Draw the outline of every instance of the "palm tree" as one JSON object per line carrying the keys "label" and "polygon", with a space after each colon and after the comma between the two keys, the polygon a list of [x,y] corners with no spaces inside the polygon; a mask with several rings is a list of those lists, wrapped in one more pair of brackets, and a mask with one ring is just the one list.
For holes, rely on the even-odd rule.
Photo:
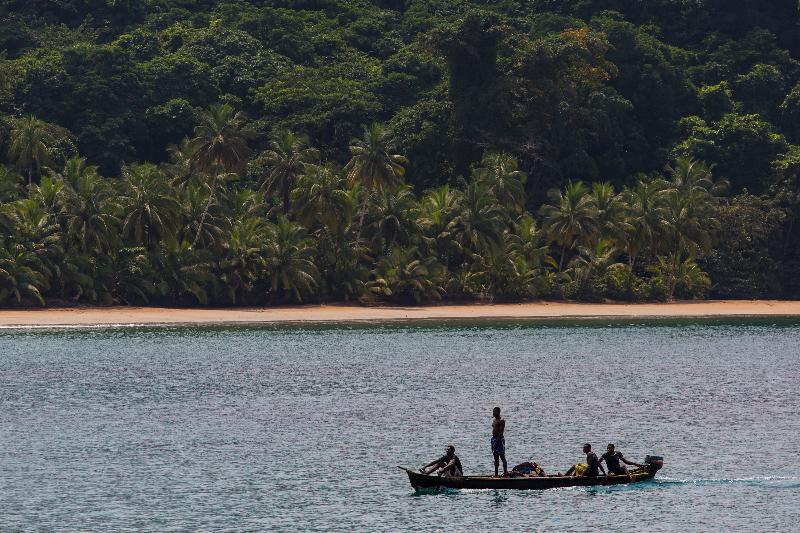
{"label": "palm tree", "polygon": [[202,211],[196,224],[197,231],[191,245],[193,248],[196,247],[204,231],[206,220],[209,216],[212,207],[217,201],[217,196],[221,193],[218,191],[225,191],[225,184],[235,181],[237,177],[236,173],[215,172],[220,167],[215,167],[213,172],[203,174],[200,181],[201,188],[205,189],[207,196],[206,204]]}
{"label": "palm tree", "polygon": [[392,250],[391,254],[382,258],[375,267],[372,274],[373,279],[367,283],[368,290],[376,295],[417,303],[433,300],[440,300],[444,290],[441,286],[444,270],[434,257],[420,257],[416,249],[399,247]]}
{"label": "palm tree", "polygon": [[0,245],[4,245],[6,240],[12,236],[15,233],[18,222],[17,218],[16,209],[14,209],[14,204],[4,203],[0,203]]}
{"label": "palm tree", "polygon": [[40,176],[42,168],[50,163],[49,144],[53,142],[52,133],[47,123],[32,116],[28,116],[14,120],[10,136],[9,156],[15,163],[18,169],[26,172],[29,185],[32,185],[34,173]]}
{"label": "palm tree", "polygon": [[657,264],[649,269],[654,273],[654,281],[656,285],[660,285],[667,299],[672,299],[677,289],[686,295],[701,295],[710,287],[710,280],[707,274],[701,270],[691,257],[684,258],[679,251],[666,256],[659,256]]}
{"label": "palm tree", "polygon": [[588,244],[599,231],[596,205],[594,200],[583,183],[584,182],[569,182],[563,191],[556,189],[549,191],[548,195],[552,203],[542,206],[541,211],[545,221],[545,231],[550,241],[561,245],[561,257],[559,263],[559,271],[563,271],[568,250],[574,249],[577,244]]}
{"label": "palm tree", "polygon": [[461,191],[452,189],[447,184],[438,188],[428,191],[420,203],[420,216],[417,222],[422,232],[422,238],[429,248],[444,265],[451,266],[451,257],[461,251],[458,244],[452,237],[450,224],[460,208],[462,197]]}
{"label": "palm tree", "polygon": [[22,176],[16,171],[4,165],[0,164],[0,203],[7,203],[18,199],[21,192]]}
{"label": "palm tree", "polygon": [[592,246],[578,246],[578,255],[570,261],[570,270],[576,280],[580,283],[585,283],[594,276],[601,276],[609,268],[617,263],[618,251],[613,242],[609,239],[601,238],[595,242]]}
{"label": "palm tree", "polygon": [[230,194],[228,194],[221,198],[225,213],[232,221],[243,220],[247,218],[258,217],[262,218],[266,216],[264,198],[262,193],[246,187],[235,188]]}
{"label": "palm tree", "polygon": [[621,194],[626,206],[627,215],[624,227],[624,233],[621,237],[621,245],[628,258],[628,264],[632,271],[636,264],[636,260],[643,251],[649,254],[654,252],[655,244],[665,230],[664,191],[666,184],[663,180],[653,179],[640,179],[633,188],[625,189]]}
{"label": "palm tree", "polygon": [[183,205],[183,216],[184,222],[180,238],[192,241],[192,247],[197,247],[199,243],[204,248],[220,248],[230,221],[224,214],[223,210],[216,197],[214,190],[202,185],[191,183],[182,188],[181,200]]}
{"label": "palm tree", "polygon": [[0,304],[12,298],[19,304],[24,297],[32,298],[38,301],[40,305],[45,306],[45,301],[42,293],[49,288],[48,276],[44,273],[35,268],[36,261],[29,253],[19,249],[11,250],[0,248]]}
{"label": "palm tree", "polygon": [[266,249],[271,296],[284,299],[287,295],[297,302],[302,301],[304,295],[312,292],[317,285],[318,270],[313,261],[314,249],[304,228],[298,224],[292,222],[280,215],[275,224],[270,224],[268,228],[269,242]]}
{"label": "palm tree", "polygon": [[244,113],[235,111],[233,107],[227,104],[216,104],[201,113],[200,124],[194,129],[194,136],[191,140],[192,160],[200,172],[209,172],[216,167],[220,167],[227,172],[240,172],[244,169],[250,153],[247,141],[254,136],[254,132],[246,126],[247,117]]}
{"label": "palm tree", "polygon": [[715,181],[712,174],[713,166],[709,166],[705,162],[687,158],[678,158],[673,166],[667,166],[667,171],[670,177],[670,182],[671,187],[683,193],[690,193],[691,196],[704,198],[707,195],[715,198],[719,197],[728,187],[728,182],[725,180]]}
{"label": "palm tree", "polygon": [[41,178],[40,183],[31,187],[27,198],[34,200],[42,209],[55,216],[60,213],[60,203],[66,183],[57,176],[51,175],[46,175]]}
{"label": "palm tree", "polygon": [[518,162],[513,156],[503,153],[487,153],[483,158],[479,167],[474,170],[474,178],[483,181],[488,185],[490,190],[504,206],[511,206],[517,213],[521,213],[525,204],[526,197],[524,187],[527,177],[525,173],[518,170]]}
{"label": "palm tree", "polygon": [[396,297],[409,298],[417,304],[433,300],[440,300],[445,291],[441,285],[443,267],[432,257],[426,257],[415,259],[405,264],[401,264],[398,270],[397,278],[391,288]]}
{"label": "palm tree", "polygon": [[664,219],[665,233],[668,238],[661,243],[670,247],[666,249],[662,248],[667,253],[687,253],[691,258],[695,258],[702,252],[709,252],[712,245],[712,231],[718,228],[719,224],[715,217],[702,208],[698,209],[695,201],[696,199],[691,191],[682,192],[675,189],[665,190],[664,199]]}
{"label": "palm tree", "polygon": [[474,180],[465,188],[459,211],[449,223],[448,228],[454,239],[458,242],[461,249],[470,254],[476,256],[485,251],[497,250],[503,244],[503,237],[504,215],[494,195],[490,194],[485,183]]}
{"label": "palm tree", "polygon": [[234,304],[243,300],[247,294],[252,292],[258,280],[267,270],[266,250],[268,241],[268,235],[266,223],[260,218],[252,217],[236,221],[232,229],[224,259],[220,263],[221,279],[229,301]]}
{"label": "palm tree", "polygon": [[208,304],[216,293],[219,281],[214,271],[215,266],[211,254],[206,250],[195,250],[185,241],[178,243],[172,240],[162,242],[155,253],[151,253],[151,258],[161,281],[157,286],[162,296],[167,297],[167,301],[174,302],[185,301],[188,297],[190,302],[204,305]]}
{"label": "palm tree", "polygon": [[86,300],[92,303],[100,302],[106,305],[113,304],[113,298],[105,276],[99,274],[97,266],[106,262],[107,257],[99,254],[93,256],[74,250],[68,250],[61,262],[60,274],[53,284],[57,290],[60,298],[67,299],[74,301]]}
{"label": "palm tree", "polygon": [[87,165],[86,158],[75,156],[66,161],[60,173],[51,173],[56,177],[61,180],[69,187],[73,189],[79,188],[81,181],[88,177],[98,177],[98,167],[91,165]]}
{"label": "palm tree", "polygon": [[512,234],[506,232],[504,236],[504,246],[500,249],[492,251],[486,254],[478,261],[474,263],[471,270],[475,280],[481,280],[481,291],[494,299],[511,300],[518,300],[533,297],[537,292],[537,287],[540,283],[542,272],[540,268],[529,263],[523,254],[519,252],[518,243]]}
{"label": "palm tree", "polygon": [[[172,150],[173,159],[177,162],[177,173],[180,177],[182,171],[187,171],[191,177],[192,166],[202,174],[196,177],[209,192],[207,203],[198,220],[196,233],[192,243],[192,248],[198,244],[211,206],[216,200],[219,187],[234,180],[244,168],[251,152],[247,144],[248,139],[254,137],[254,132],[246,126],[247,117],[244,113],[235,111],[229,104],[218,104],[212,106],[201,114],[200,123],[194,130],[194,136],[186,145]],[[187,160],[188,155],[189,169],[186,168]]]}
{"label": "palm tree", "polygon": [[366,205],[369,195],[373,190],[385,187],[393,188],[401,183],[405,174],[405,169],[403,165],[408,163],[408,159],[401,155],[391,153],[395,149],[397,142],[388,129],[377,123],[373,123],[369,126],[364,126],[364,134],[362,139],[353,139],[349,147],[352,157],[344,168],[347,178],[352,186],[359,185],[364,189],[364,197],[359,225],[359,237],[366,209]]}
{"label": "palm tree", "polygon": [[408,185],[400,185],[394,190],[383,189],[373,193],[369,209],[367,229],[372,236],[376,251],[381,249],[383,254],[388,253],[391,246],[398,244],[403,245],[410,244],[418,232],[416,215],[418,208],[416,198]]}
{"label": "palm tree", "polygon": [[158,293],[157,281],[161,281],[151,261],[147,248],[135,247],[112,250],[109,263],[103,265],[101,272],[108,277],[115,302],[121,302],[127,305],[138,304],[148,304],[151,297]]}
{"label": "palm tree", "polygon": [[15,226],[14,236],[15,248],[26,252],[26,264],[45,274],[49,278],[57,278],[60,273],[60,269],[64,252],[61,229],[54,215],[46,210],[33,198],[18,201],[14,205],[15,214],[14,218]]}
{"label": "palm tree", "polygon": [[182,185],[190,181],[196,172],[195,164],[197,160],[197,153],[201,144],[185,137],[178,145],[171,145],[166,148],[169,155],[169,162],[165,166],[165,170],[169,174],[174,185]]}
{"label": "palm tree", "polygon": [[335,231],[338,227],[350,225],[354,207],[354,198],[346,191],[344,179],[327,167],[314,166],[308,168],[306,173],[300,176],[296,187],[292,192],[292,198],[297,208],[297,217],[308,229],[319,223]]}
{"label": "palm tree", "polygon": [[279,130],[273,137],[269,145],[269,150],[264,153],[262,157],[267,166],[267,172],[262,184],[262,189],[268,196],[279,190],[283,204],[283,214],[287,216],[290,210],[290,193],[295,188],[298,177],[304,173],[308,166],[319,159],[319,151],[309,146],[307,137],[296,135],[288,130]]}
{"label": "palm tree", "polygon": [[538,228],[535,219],[527,215],[521,217],[514,223],[513,231],[507,234],[507,251],[512,254],[520,257],[529,265],[534,268],[538,268],[547,263],[555,264],[553,260],[549,255],[549,247],[543,243],[544,236],[544,232]]}
{"label": "palm tree", "polygon": [[611,239],[616,243],[621,242],[627,226],[627,207],[623,197],[615,193],[613,185],[603,182],[601,183],[593,183],[591,194],[597,215],[597,222],[601,236]]}
{"label": "palm tree", "polygon": [[116,216],[119,210],[111,188],[97,173],[97,167],[87,166],[84,158],[71,158],[66,164],[60,177],[66,185],[60,190],[59,199],[60,214],[64,222],[67,242],[82,252],[108,250],[116,236],[115,231],[119,220]]}
{"label": "palm tree", "polygon": [[331,226],[326,225],[317,230],[315,234],[318,245],[315,261],[319,268],[321,280],[321,287],[323,296],[331,296],[339,300],[347,300],[359,298],[365,291],[370,271],[365,265],[372,261],[360,240],[356,239],[356,232],[351,221]]}
{"label": "palm tree", "polygon": [[153,164],[132,165],[123,169],[124,190],[120,198],[122,209],[122,234],[136,244],[143,244],[147,250],[154,250],[161,241],[174,241],[180,213],[180,204],[160,171]]}

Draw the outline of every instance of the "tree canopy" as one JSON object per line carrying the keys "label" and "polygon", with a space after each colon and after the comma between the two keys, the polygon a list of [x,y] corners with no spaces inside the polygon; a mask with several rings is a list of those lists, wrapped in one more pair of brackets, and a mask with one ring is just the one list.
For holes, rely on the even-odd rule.
{"label": "tree canopy", "polygon": [[232,304],[367,298],[415,302],[443,298],[603,297],[637,299],[685,296],[800,296],[800,285],[792,274],[800,260],[800,9],[795,1],[551,0],[488,3],[471,0],[76,0],[67,2],[0,0],[0,304],[50,301],[215,303]]}

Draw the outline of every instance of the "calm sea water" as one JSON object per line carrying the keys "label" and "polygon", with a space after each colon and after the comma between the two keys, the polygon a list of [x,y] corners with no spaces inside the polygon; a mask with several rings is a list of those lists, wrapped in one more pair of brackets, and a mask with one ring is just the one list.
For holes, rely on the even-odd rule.
{"label": "calm sea water", "polygon": [[[125,529],[168,530],[507,530],[788,531],[800,528],[799,407],[800,325],[790,321],[624,324],[470,324],[349,327],[0,330],[0,530],[94,530]],[[457,491],[414,493],[398,464],[416,467],[441,454],[443,446],[453,442],[468,474],[491,470],[490,418],[493,405],[502,406],[507,420],[507,453],[511,464],[534,458],[550,471],[561,471],[581,459],[580,446],[585,440],[600,448],[613,441],[628,457],[641,461],[646,454],[663,454],[667,463],[654,482],[626,487],[542,491]]]}

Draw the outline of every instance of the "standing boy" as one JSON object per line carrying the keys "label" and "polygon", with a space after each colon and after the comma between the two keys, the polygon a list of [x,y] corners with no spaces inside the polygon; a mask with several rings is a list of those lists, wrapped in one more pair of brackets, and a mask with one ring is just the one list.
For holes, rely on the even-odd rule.
{"label": "standing boy", "polygon": [[505,456],[505,442],[504,437],[505,421],[501,416],[501,408],[496,406],[493,410],[492,431],[491,446],[494,459],[495,476],[499,476],[499,461],[502,460],[503,465],[504,475],[508,474],[506,457]]}

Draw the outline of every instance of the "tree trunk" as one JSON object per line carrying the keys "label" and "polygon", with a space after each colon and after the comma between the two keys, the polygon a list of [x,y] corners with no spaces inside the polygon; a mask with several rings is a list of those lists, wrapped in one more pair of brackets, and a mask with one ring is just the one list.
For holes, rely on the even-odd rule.
{"label": "tree trunk", "polygon": [[284,215],[288,218],[288,214],[290,209],[290,191],[287,183],[283,188],[283,211]]}
{"label": "tree trunk", "polygon": [[200,219],[198,229],[194,240],[192,244],[192,248],[195,248],[199,240],[204,223],[205,220],[210,209],[211,204],[214,198],[214,191],[212,191],[207,202]]}
{"label": "tree trunk", "polygon": [[561,257],[559,263],[559,272],[563,272],[563,264],[565,259],[566,251],[566,245],[562,245]]}
{"label": "tree trunk", "polygon": [[369,197],[369,192],[365,190],[365,194],[364,199],[362,203],[361,212],[359,218],[359,224],[357,234],[356,242],[360,241],[364,218],[367,210],[368,199]]}

